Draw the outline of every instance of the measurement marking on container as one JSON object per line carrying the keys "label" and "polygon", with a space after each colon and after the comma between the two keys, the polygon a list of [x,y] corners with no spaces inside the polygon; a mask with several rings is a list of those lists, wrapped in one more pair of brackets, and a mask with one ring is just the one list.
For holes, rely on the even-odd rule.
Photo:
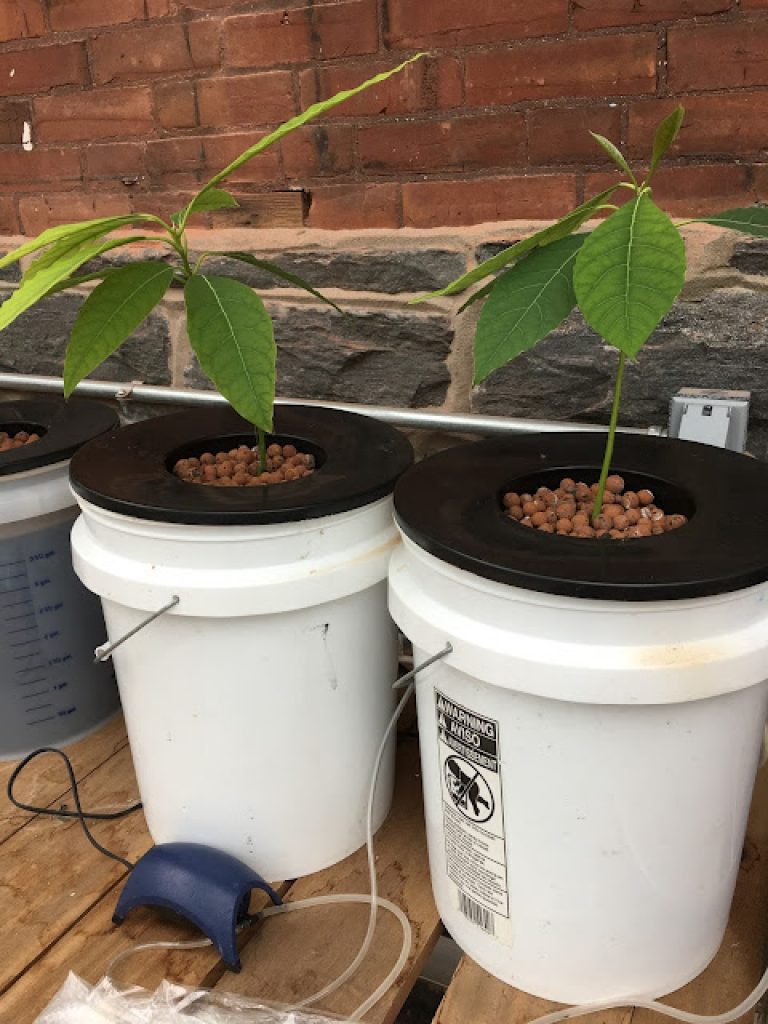
{"label": "measurement marking on container", "polygon": [[0,608],[5,609],[19,606],[27,604],[33,604],[32,599],[25,599],[18,601],[14,602],[0,606]]}
{"label": "measurement marking on container", "polygon": [[[43,664],[31,666],[21,669],[16,670],[16,674],[22,674],[27,672],[44,670],[46,666]],[[42,653],[38,651],[27,656],[31,657]],[[15,661],[20,659],[14,658]]]}
{"label": "measurement marking on container", "polygon": [[30,726],[44,723],[45,722],[52,721],[56,719],[56,715],[52,715],[39,719],[34,720],[27,723]]}
{"label": "measurement marking on container", "polygon": [[39,677],[32,680],[26,680],[21,682],[17,682],[16,686],[22,687],[26,687],[44,682],[48,682],[48,677]]}
{"label": "measurement marking on container", "polygon": [[21,572],[23,573],[14,574],[4,577],[0,577],[0,583],[6,582],[15,579],[26,578],[26,572]]}
{"label": "measurement marking on container", "polygon": [[[28,585],[20,587],[12,588],[4,591],[4,595],[7,595],[24,592],[29,592],[30,588]],[[13,606],[9,605],[8,607]]]}
{"label": "measurement marking on container", "polygon": [[0,563],[0,568],[4,568],[11,567],[17,565],[24,564],[24,560],[23,559],[4,563]]}
{"label": "measurement marking on container", "polygon": [[35,637],[27,640],[14,642],[9,645],[10,647],[14,648],[29,645],[27,644],[35,643],[39,641],[39,637]]}
{"label": "measurement marking on container", "polygon": [[50,701],[41,705],[26,709],[27,714],[36,712],[48,708],[53,707],[53,705]]}
{"label": "measurement marking on container", "polygon": [[[50,691],[47,689],[43,689],[45,690],[38,691],[32,694],[23,695],[21,699],[23,700],[36,698],[48,694]],[[41,707],[53,706],[49,703]],[[36,709],[27,709],[30,710],[38,710]]]}
{"label": "measurement marking on container", "polygon": [[11,622],[20,620],[31,617],[35,615],[34,611],[24,613],[10,617],[7,617],[6,622]]}
{"label": "measurement marking on container", "polygon": [[34,630],[37,631],[38,628],[37,623],[33,625],[28,627],[21,627],[8,631],[6,635],[13,635]]}

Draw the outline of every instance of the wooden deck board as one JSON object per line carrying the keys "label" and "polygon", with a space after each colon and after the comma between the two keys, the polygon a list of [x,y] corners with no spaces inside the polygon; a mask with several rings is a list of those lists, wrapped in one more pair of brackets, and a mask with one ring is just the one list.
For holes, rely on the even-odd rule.
{"label": "wooden deck board", "polygon": [[[36,816],[3,843],[0,849],[2,872],[0,876],[0,919],[4,923],[0,935],[0,993],[4,990],[82,917],[127,871],[122,865],[105,857],[86,842],[77,819],[65,820]],[[128,747],[118,751],[87,778],[80,787],[83,805],[88,808],[129,804],[137,799],[136,785]],[[115,821],[94,823],[91,830],[100,843],[134,861],[151,845],[141,811],[127,818]]]}
{"label": "wooden deck board", "polygon": [[[117,953],[142,942],[198,938],[192,927],[149,910],[135,910],[119,929],[110,922],[124,868],[98,854],[83,839],[78,823],[12,814],[6,806],[0,817],[0,914],[4,923],[0,941],[0,1022],[31,1024],[72,969],[91,983],[102,976]],[[270,919],[242,936],[243,974],[227,973],[212,948],[139,953],[118,967],[118,980],[153,988],[165,977],[191,987],[200,986],[285,1003],[297,1002],[339,974],[355,955],[367,923],[367,906],[349,905],[306,910]],[[413,736],[400,735],[396,797],[391,815],[375,839],[381,894],[404,908],[414,927],[414,951],[397,984],[365,1018],[373,1024],[392,1024],[441,930],[430,888],[422,811],[417,744]],[[752,988],[763,970],[768,939],[768,766],[759,775],[729,928],[717,958],[697,980],[664,1001],[701,1013],[715,1013],[736,1005]],[[435,1018],[435,1024],[526,1024],[555,1006],[505,986],[465,957],[461,962]],[[114,720],[73,749],[85,807],[120,807],[136,799],[135,781],[121,722]],[[400,926],[382,910],[371,954],[352,980],[317,1009],[347,1015],[375,988],[394,962],[400,947]],[[289,899],[334,892],[368,892],[365,851],[359,851],[338,866],[294,882]],[[94,825],[95,834],[107,846],[134,860],[151,844],[141,813],[127,819]],[[19,790],[25,799],[43,804],[59,802],[67,789],[61,767],[52,759]],[[661,1018],[648,1012],[619,1009],[582,1018],[590,1024],[656,1024]],[[0,779],[7,780],[11,766],[0,766]]]}
{"label": "wooden deck board", "polygon": [[[41,806],[52,806],[65,802],[70,809],[73,805],[66,772],[63,762],[60,758],[50,755],[35,760],[21,777],[16,790],[17,798],[32,805]],[[78,780],[84,780],[115,753],[127,745],[125,726],[121,715],[116,715],[96,732],[67,747],[67,751],[72,760]],[[30,814],[18,810],[7,800],[6,791],[7,783],[17,762],[0,762],[0,844],[30,822]],[[112,797],[108,805],[101,809],[118,809]]]}
{"label": "wooden deck board", "polygon": [[[341,973],[357,953],[367,925],[368,907],[362,904],[307,909],[267,920],[244,952],[242,975],[224,974],[217,989],[291,1005],[318,990]],[[423,818],[417,743],[413,738],[402,736],[399,745],[397,785],[392,813],[375,837],[375,850],[381,895],[399,905],[409,916],[413,930],[412,954],[397,983],[365,1019],[376,1024],[391,1024],[403,1004],[440,932],[440,922],[431,893]],[[378,986],[395,962],[401,947],[401,928],[389,912],[381,910],[371,952],[354,977],[344,987],[317,1005],[316,1009],[348,1015]],[[289,899],[299,899],[328,893],[369,892],[366,857],[364,848],[332,868],[295,882]]]}

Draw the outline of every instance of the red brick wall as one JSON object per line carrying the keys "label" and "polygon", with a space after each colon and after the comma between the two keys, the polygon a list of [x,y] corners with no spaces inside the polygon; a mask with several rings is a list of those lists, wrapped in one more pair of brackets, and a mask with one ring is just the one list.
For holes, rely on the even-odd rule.
{"label": "red brick wall", "polygon": [[[586,129],[608,134],[640,162],[648,153],[654,125],[679,98],[687,108],[686,124],[669,167],[657,176],[657,193],[677,213],[768,199],[768,0],[372,0],[257,2],[230,0],[0,0],[0,233],[36,232],[49,223],[133,209],[172,211],[187,193],[268,128],[308,103],[391,66],[418,48],[431,53],[396,79],[340,108],[321,127],[307,128],[240,172],[235,188],[244,210],[216,215],[218,224],[271,223],[266,193],[283,193],[282,223],[302,222],[315,227],[427,227],[556,215],[601,186],[611,171]],[[34,148],[26,153],[20,144],[25,120],[30,123]]]}

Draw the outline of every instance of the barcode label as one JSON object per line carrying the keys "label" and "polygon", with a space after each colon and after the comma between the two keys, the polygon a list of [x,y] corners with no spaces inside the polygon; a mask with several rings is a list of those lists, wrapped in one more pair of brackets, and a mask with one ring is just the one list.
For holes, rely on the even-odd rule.
{"label": "barcode label", "polygon": [[459,900],[459,908],[464,915],[472,922],[478,925],[490,935],[495,935],[495,926],[493,913],[475,901],[459,890],[458,894]]}

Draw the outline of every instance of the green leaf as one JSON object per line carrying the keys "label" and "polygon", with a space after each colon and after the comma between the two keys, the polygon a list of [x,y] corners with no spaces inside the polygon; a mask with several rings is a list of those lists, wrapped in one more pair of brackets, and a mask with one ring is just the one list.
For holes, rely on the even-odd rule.
{"label": "green leaf", "polygon": [[607,153],[610,157],[629,177],[631,181],[636,183],[636,179],[624,156],[615,144],[605,137],[597,133],[590,131],[590,134]]}
{"label": "green leaf", "polygon": [[494,278],[489,282],[472,294],[457,308],[457,315],[463,312],[476,302],[488,296],[493,289],[498,278]]}
{"label": "green leaf", "polygon": [[61,256],[58,261],[41,269],[30,277],[26,277],[12,294],[0,307],[0,330],[4,329],[22,313],[35,304],[71,275],[82,264],[112,249],[133,241],[144,240],[132,238],[85,244],[74,247]]}
{"label": "green leaf", "polygon": [[128,215],[119,217],[100,218],[93,220],[56,226],[45,230],[40,235],[0,258],[0,268],[17,261],[24,256],[44,248],[59,241],[80,235],[90,237],[94,236],[88,233],[93,229],[98,229],[97,234],[103,234],[120,227],[147,218],[143,215]]}
{"label": "green leaf", "polygon": [[651,163],[647,180],[650,180],[658,165],[666,152],[678,136],[684,117],[684,108],[679,104],[672,113],[662,120],[657,129],[654,140]]}
{"label": "green leaf", "polygon": [[615,212],[588,237],[577,255],[574,273],[574,287],[579,307],[589,325],[607,341],[630,357],[634,357],[662,318],[670,309],[683,286],[686,264],[684,244],[677,229],[667,215],[654,204],[647,193],[643,193]]}
{"label": "green leaf", "polygon": [[[103,237],[105,233],[103,229],[91,227],[81,233],[75,234],[62,239],[52,245],[34,259],[23,274],[21,279],[22,283],[29,281],[37,274],[53,266],[61,259],[66,258],[80,248]],[[146,236],[131,235],[116,239],[109,239],[108,244],[112,247],[117,247],[137,241],[146,240]]]}
{"label": "green leaf", "polygon": [[735,208],[705,217],[696,218],[694,222],[704,222],[760,237],[768,237],[768,207],[748,207],[746,208]]}
{"label": "green leaf", "polygon": [[208,182],[185,210],[179,226],[183,229],[190,214],[190,206],[225,179],[238,168],[298,128],[363,91],[385,81],[425,55],[424,53],[418,53],[390,70],[376,75],[351,89],[341,91],[330,98],[313,104],[299,114],[285,122],[272,132],[247,149]]}
{"label": "green leaf", "polygon": [[89,374],[116,350],[119,346],[142,322],[162,298],[174,275],[173,268],[157,262],[140,262],[116,269],[90,294],[81,307],[72,330],[64,365],[64,393],[67,398],[80,381]]}
{"label": "green leaf", "polygon": [[479,318],[475,340],[475,385],[483,380],[492,372],[532,347],[562,322],[575,306],[576,300],[573,288],[573,269],[577,255],[588,235],[581,234],[564,238],[533,252],[499,277],[495,282]]}
{"label": "green leaf", "polygon": [[256,258],[250,254],[242,252],[220,252],[211,254],[228,257],[256,267],[310,293],[317,298],[331,306],[341,314],[346,315],[345,311],[299,276],[284,270],[270,261]]}
{"label": "green leaf", "polygon": [[188,218],[191,214],[222,209],[232,209],[240,205],[233,195],[225,190],[205,187],[190,203],[184,210],[172,215],[173,223],[180,223],[185,216]]}
{"label": "green leaf", "polygon": [[579,228],[615,190],[619,186],[615,184],[577,207],[558,221],[536,233],[505,249],[440,289],[410,300],[412,304],[435,298],[460,292],[475,283],[502,269],[509,264],[516,261],[535,248],[547,245],[571,234]]}
{"label": "green leaf", "polygon": [[220,392],[243,417],[265,432],[272,430],[272,413],[275,390],[275,369],[276,353],[271,320],[260,298],[248,286],[229,278],[195,275],[184,286],[189,338],[202,368]]}

